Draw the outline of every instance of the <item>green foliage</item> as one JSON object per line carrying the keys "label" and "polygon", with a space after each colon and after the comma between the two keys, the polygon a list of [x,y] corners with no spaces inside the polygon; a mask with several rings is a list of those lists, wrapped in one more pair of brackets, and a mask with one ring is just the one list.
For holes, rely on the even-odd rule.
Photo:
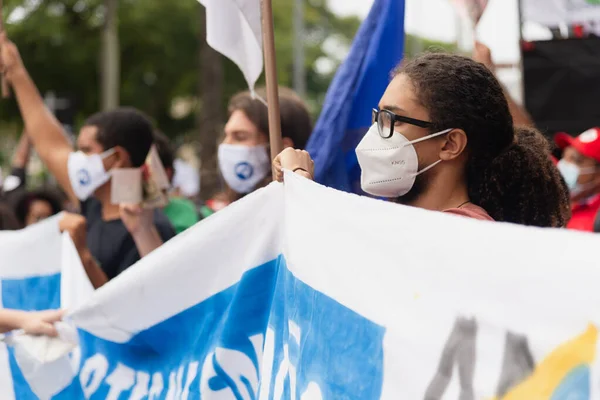
{"label": "green foliage", "polygon": [[[197,0],[121,0],[119,6],[119,32],[121,51],[121,104],[138,107],[152,116],[163,131],[172,136],[192,130],[194,126],[193,114],[182,120],[173,119],[170,114],[172,99],[197,97],[200,62],[199,52],[201,35],[200,16],[200,5]],[[99,109],[100,90],[101,36],[104,9],[101,0],[4,0],[4,13],[7,17],[14,11],[23,17],[6,25],[9,36],[18,46],[26,65],[42,94],[53,90],[58,96],[69,97],[74,101],[77,124]],[[308,100],[317,105],[327,89],[332,76],[319,74],[314,65],[320,57],[329,57],[322,48],[323,42],[332,35],[339,37],[339,46],[349,46],[360,22],[357,18],[340,18],[329,10],[325,0],[311,0],[306,2],[306,56]],[[292,26],[293,2],[289,0],[273,0],[279,81],[282,85],[291,86],[293,70],[293,48],[294,40]],[[224,102],[234,93],[247,88],[242,75],[233,63],[224,61]],[[4,101],[0,110],[0,119],[5,122],[19,122],[19,115],[15,101]]]}
{"label": "green foliage", "polygon": [[408,34],[406,34],[405,41],[405,53],[406,57],[411,58],[421,52],[425,51],[442,52],[454,53],[459,49],[455,43],[450,43],[431,40],[416,36]]}

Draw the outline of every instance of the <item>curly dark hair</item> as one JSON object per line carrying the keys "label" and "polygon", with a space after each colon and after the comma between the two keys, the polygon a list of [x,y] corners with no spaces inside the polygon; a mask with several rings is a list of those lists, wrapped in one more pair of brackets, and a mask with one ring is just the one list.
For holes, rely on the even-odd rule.
{"label": "curly dark hair", "polygon": [[429,112],[433,132],[449,128],[462,129],[466,133],[468,141],[467,148],[468,156],[466,175],[470,200],[487,211],[494,220],[543,227],[564,227],[570,217],[570,211],[568,191],[557,169],[550,159],[550,144],[536,129],[514,126],[506,98],[502,87],[491,71],[481,64],[463,56],[440,53],[427,53],[401,65],[393,74],[405,74],[412,83],[418,100]]}
{"label": "curly dark hair", "polygon": [[123,147],[128,153],[134,167],[139,167],[143,165],[153,142],[153,128],[152,123],[146,115],[137,109],[130,107],[121,107],[114,110],[99,112],[91,116],[85,121],[84,126],[94,126],[98,129],[96,139],[102,146],[104,150],[108,150],[114,147],[119,146]]}
{"label": "curly dark hair", "polygon": [[26,218],[30,211],[31,206],[34,201],[39,200],[47,202],[52,209],[52,215],[59,214],[63,209],[60,195],[54,191],[48,188],[41,188],[30,192],[23,193],[17,200],[14,208],[15,212],[15,215],[22,226],[25,227]]}

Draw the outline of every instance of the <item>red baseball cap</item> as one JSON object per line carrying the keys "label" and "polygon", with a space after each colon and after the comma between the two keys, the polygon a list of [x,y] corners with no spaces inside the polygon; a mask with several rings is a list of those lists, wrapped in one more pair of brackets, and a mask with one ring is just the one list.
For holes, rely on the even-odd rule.
{"label": "red baseball cap", "polygon": [[554,138],[556,144],[559,148],[564,150],[567,147],[573,147],[582,154],[587,157],[592,158],[599,162],[600,162],[600,128],[593,128],[584,132],[575,138],[566,133],[557,133]]}

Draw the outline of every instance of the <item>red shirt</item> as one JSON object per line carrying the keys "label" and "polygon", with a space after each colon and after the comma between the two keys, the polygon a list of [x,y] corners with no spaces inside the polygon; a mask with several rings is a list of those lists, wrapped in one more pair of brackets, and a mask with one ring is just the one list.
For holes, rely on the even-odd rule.
{"label": "red shirt", "polygon": [[472,203],[468,203],[463,206],[459,208],[455,208],[446,210],[444,212],[463,216],[480,220],[494,221],[494,219],[482,208]]}
{"label": "red shirt", "polygon": [[572,216],[567,225],[568,229],[584,231],[593,232],[594,224],[597,215],[600,208],[600,195],[596,195],[588,200],[587,201],[572,205]]}

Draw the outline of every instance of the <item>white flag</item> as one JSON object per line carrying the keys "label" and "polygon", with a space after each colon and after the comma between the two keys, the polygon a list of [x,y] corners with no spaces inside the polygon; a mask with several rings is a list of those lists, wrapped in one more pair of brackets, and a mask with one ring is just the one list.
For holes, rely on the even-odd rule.
{"label": "white flag", "polygon": [[260,4],[260,0],[198,0],[206,9],[207,41],[210,46],[230,59],[241,69],[251,91],[253,91],[256,83],[263,70],[262,35]]}

